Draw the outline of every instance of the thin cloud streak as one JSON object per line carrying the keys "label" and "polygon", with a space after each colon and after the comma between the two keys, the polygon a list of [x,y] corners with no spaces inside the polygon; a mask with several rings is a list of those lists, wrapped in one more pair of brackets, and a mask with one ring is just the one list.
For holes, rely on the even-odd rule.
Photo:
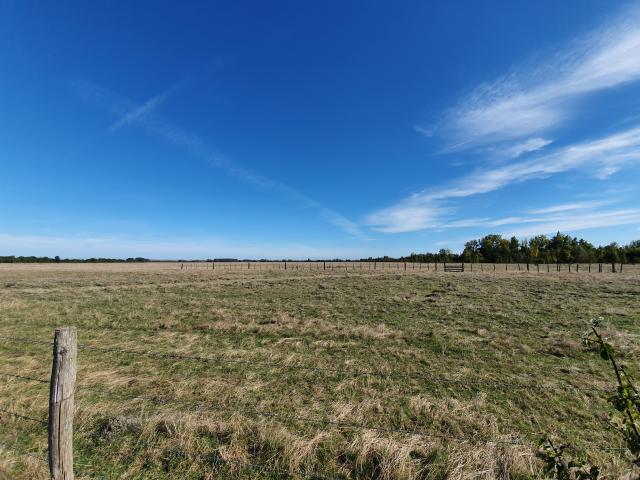
{"label": "thin cloud streak", "polygon": [[432,227],[441,219],[439,215],[446,212],[441,202],[491,192],[515,183],[519,183],[579,169],[584,169],[602,179],[607,177],[620,170],[624,165],[640,161],[640,126],[604,138],[580,143],[561,148],[553,152],[530,159],[491,169],[479,169],[474,173],[460,179],[449,186],[438,189],[430,189],[413,195],[392,206],[370,214],[367,218],[367,223],[380,231],[391,233],[410,232]]}
{"label": "thin cloud streak", "polygon": [[544,208],[530,211],[530,213],[535,214],[545,214],[563,212],[579,210],[591,209],[599,207],[610,204],[616,202],[613,200],[608,200],[604,201],[600,200],[596,200],[594,201],[584,202],[565,204],[556,205]]}
{"label": "thin cloud streak", "polygon": [[82,98],[106,109],[120,118],[109,128],[109,132],[114,132],[122,127],[135,124],[141,127],[165,141],[187,150],[193,156],[204,161],[212,167],[225,169],[229,174],[246,182],[263,188],[278,191],[302,203],[305,207],[315,209],[324,220],[361,240],[368,239],[357,224],[306,195],[289,186],[249,169],[239,166],[210,146],[198,136],[180,127],[154,111],[177,87],[172,88],[137,107],[130,101],[103,87],[86,82],[75,82],[74,88]]}
{"label": "thin cloud streak", "polygon": [[544,138],[531,138],[525,141],[515,144],[505,148],[499,152],[501,155],[508,159],[516,159],[524,154],[534,152],[542,149],[553,142]]}
{"label": "thin cloud streak", "polygon": [[150,99],[140,106],[132,110],[126,114],[108,128],[109,133],[113,133],[121,128],[132,124],[149,114],[165,101],[175,89],[174,87]]}
{"label": "thin cloud streak", "polygon": [[497,143],[539,134],[549,130],[572,116],[577,101],[589,94],[640,80],[640,29],[639,25],[640,11],[636,8],[605,28],[593,33],[580,42],[576,42],[554,58],[546,59],[543,65],[504,78],[480,87],[449,114],[443,130],[451,139],[450,150],[462,150],[488,143]]}
{"label": "thin cloud streak", "polygon": [[517,216],[498,219],[482,218],[461,220],[444,224],[440,227],[447,229],[474,228],[494,229],[498,227],[510,227],[500,229],[499,233],[508,236],[525,237],[533,235],[554,233],[558,231],[568,232],[588,229],[640,223],[640,209],[620,209],[604,211],[597,208],[609,202],[594,201],[590,202],[560,205],[530,212],[532,215]]}
{"label": "thin cloud streak", "polygon": [[640,224],[640,209],[628,209],[622,210],[603,212],[591,212],[580,214],[574,214],[545,220],[526,227],[517,228],[505,231],[505,235],[509,236],[524,237],[540,234],[552,234],[559,231],[566,232],[571,232],[591,229],[617,226],[633,224]]}

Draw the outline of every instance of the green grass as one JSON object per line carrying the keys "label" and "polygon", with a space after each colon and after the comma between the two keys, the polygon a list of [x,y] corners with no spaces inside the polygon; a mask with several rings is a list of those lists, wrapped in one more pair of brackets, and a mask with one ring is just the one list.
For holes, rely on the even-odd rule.
{"label": "green grass", "polygon": [[[630,269],[621,274],[484,272],[466,273],[338,271],[181,270],[173,264],[141,266],[90,266],[4,267],[0,272],[0,335],[50,341],[55,326],[76,325],[80,345],[205,356],[213,361],[151,357],[81,348],[78,357],[78,390],[76,396],[75,466],[78,478],[295,478],[315,474],[336,478],[542,478],[534,447],[543,434],[571,443],[583,458],[599,463],[610,476],[629,470],[624,454],[597,449],[622,444],[605,422],[610,409],[601,390],[614,384],[608,365],[579,342],[591,317],[604,316],[603,332],[622,354],[631,370],[637,372],[640,328],[640,275]],[[1,413],[0,422],[0,478],[47,478],[47,464],[19,453],[26,451],[46,458],[46,426]],[[50,346],[16,343],[0,339],[0,371],[47,380],[50,370]],[[36,418],[46,418],[48,385],[5,376],[0,383],[0,408]],[[543,384],[557,388],[509,388],[492,383]],[[389,376],[348,374],[336,370],[387,372]],[[354,424],[392,430],[409,430],[417,434],[350,427]],[[518,443],[485,443],[486,439]]]}

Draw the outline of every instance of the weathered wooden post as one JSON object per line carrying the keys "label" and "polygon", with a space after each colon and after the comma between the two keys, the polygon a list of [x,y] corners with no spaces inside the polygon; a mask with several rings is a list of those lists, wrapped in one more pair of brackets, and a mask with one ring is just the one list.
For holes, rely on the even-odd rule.
{"label": "weathered wooden post", "polygon": [[75,327],[60,327],[55,330],[53,350],[53,360],[51,377],[48,426],[48,456],[51,478],[53,480],[73,480],[74,476],[73,467],[73,431],[74,397],[76,374],[77,336]]}

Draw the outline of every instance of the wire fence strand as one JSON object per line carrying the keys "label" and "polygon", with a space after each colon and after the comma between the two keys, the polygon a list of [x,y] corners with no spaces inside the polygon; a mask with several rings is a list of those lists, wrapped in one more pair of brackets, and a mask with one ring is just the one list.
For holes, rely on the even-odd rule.
{"label": "wire fence strand", "polygon": [[[581,391],[589,394],[600,393],[610,393],[608,389],[597,387],[586,387],[573,385],[569,383],[562,385],[545,384],[526,382],[505,382],[493,380],[458,379],[421,373],[401,372],[389,372],[374,370],[343,369],[331,367],[323,367],[277,362],[257,362],[220,356],[216,357],[210,357],[198,355],[190,355],[173,352],[156,352],[116,347],[104,347],[88,344],[78,344],[78,350],[97,351],[103,353],[114,353],[158,359],[191,361],[203,363],[230,363],[249,366],[260,369],[300,370],[334,375],[361,376],[384,378],[424,380],[436,385],[452,385],[464,387],[482,387],[498,389],[552,390],[559,391]],[[13,337],[0,336],[0,338],[15,343],[52,345],[52,343],[43,341]]]}

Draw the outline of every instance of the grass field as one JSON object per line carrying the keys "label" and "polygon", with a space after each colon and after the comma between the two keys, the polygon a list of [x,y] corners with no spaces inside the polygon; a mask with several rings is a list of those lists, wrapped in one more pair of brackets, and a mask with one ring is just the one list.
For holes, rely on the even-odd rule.
{"label": "grass field", "polygon": [[[640,272],[628,268],[620,274],[495,272],[341,271],[180,268],[180,264],[92,265],[0,265],[0,478],[46,478],[46,426],[37,420],[46,419],[53,329],[61,325],[77,326],[79,344],[75,428],[75,463],[77,478],[398,478],[463,479],[542,478],[541,466],[535,458],[536,444],[543,433],[572,444],[580,456],[602,465],[610,478],[625,472],[629,464],[623,453],[602,448],[622,446],[619,437],[606,426],[609,407],[602,390],[614,385],[607,364],[580,344],[592,317],[604,317],[602,330],[633,372],[639,372],[640,334]],[[174,358],[117,351],[178,353],[199,358]],[[21,344],[16,338],[46,342]]]}

